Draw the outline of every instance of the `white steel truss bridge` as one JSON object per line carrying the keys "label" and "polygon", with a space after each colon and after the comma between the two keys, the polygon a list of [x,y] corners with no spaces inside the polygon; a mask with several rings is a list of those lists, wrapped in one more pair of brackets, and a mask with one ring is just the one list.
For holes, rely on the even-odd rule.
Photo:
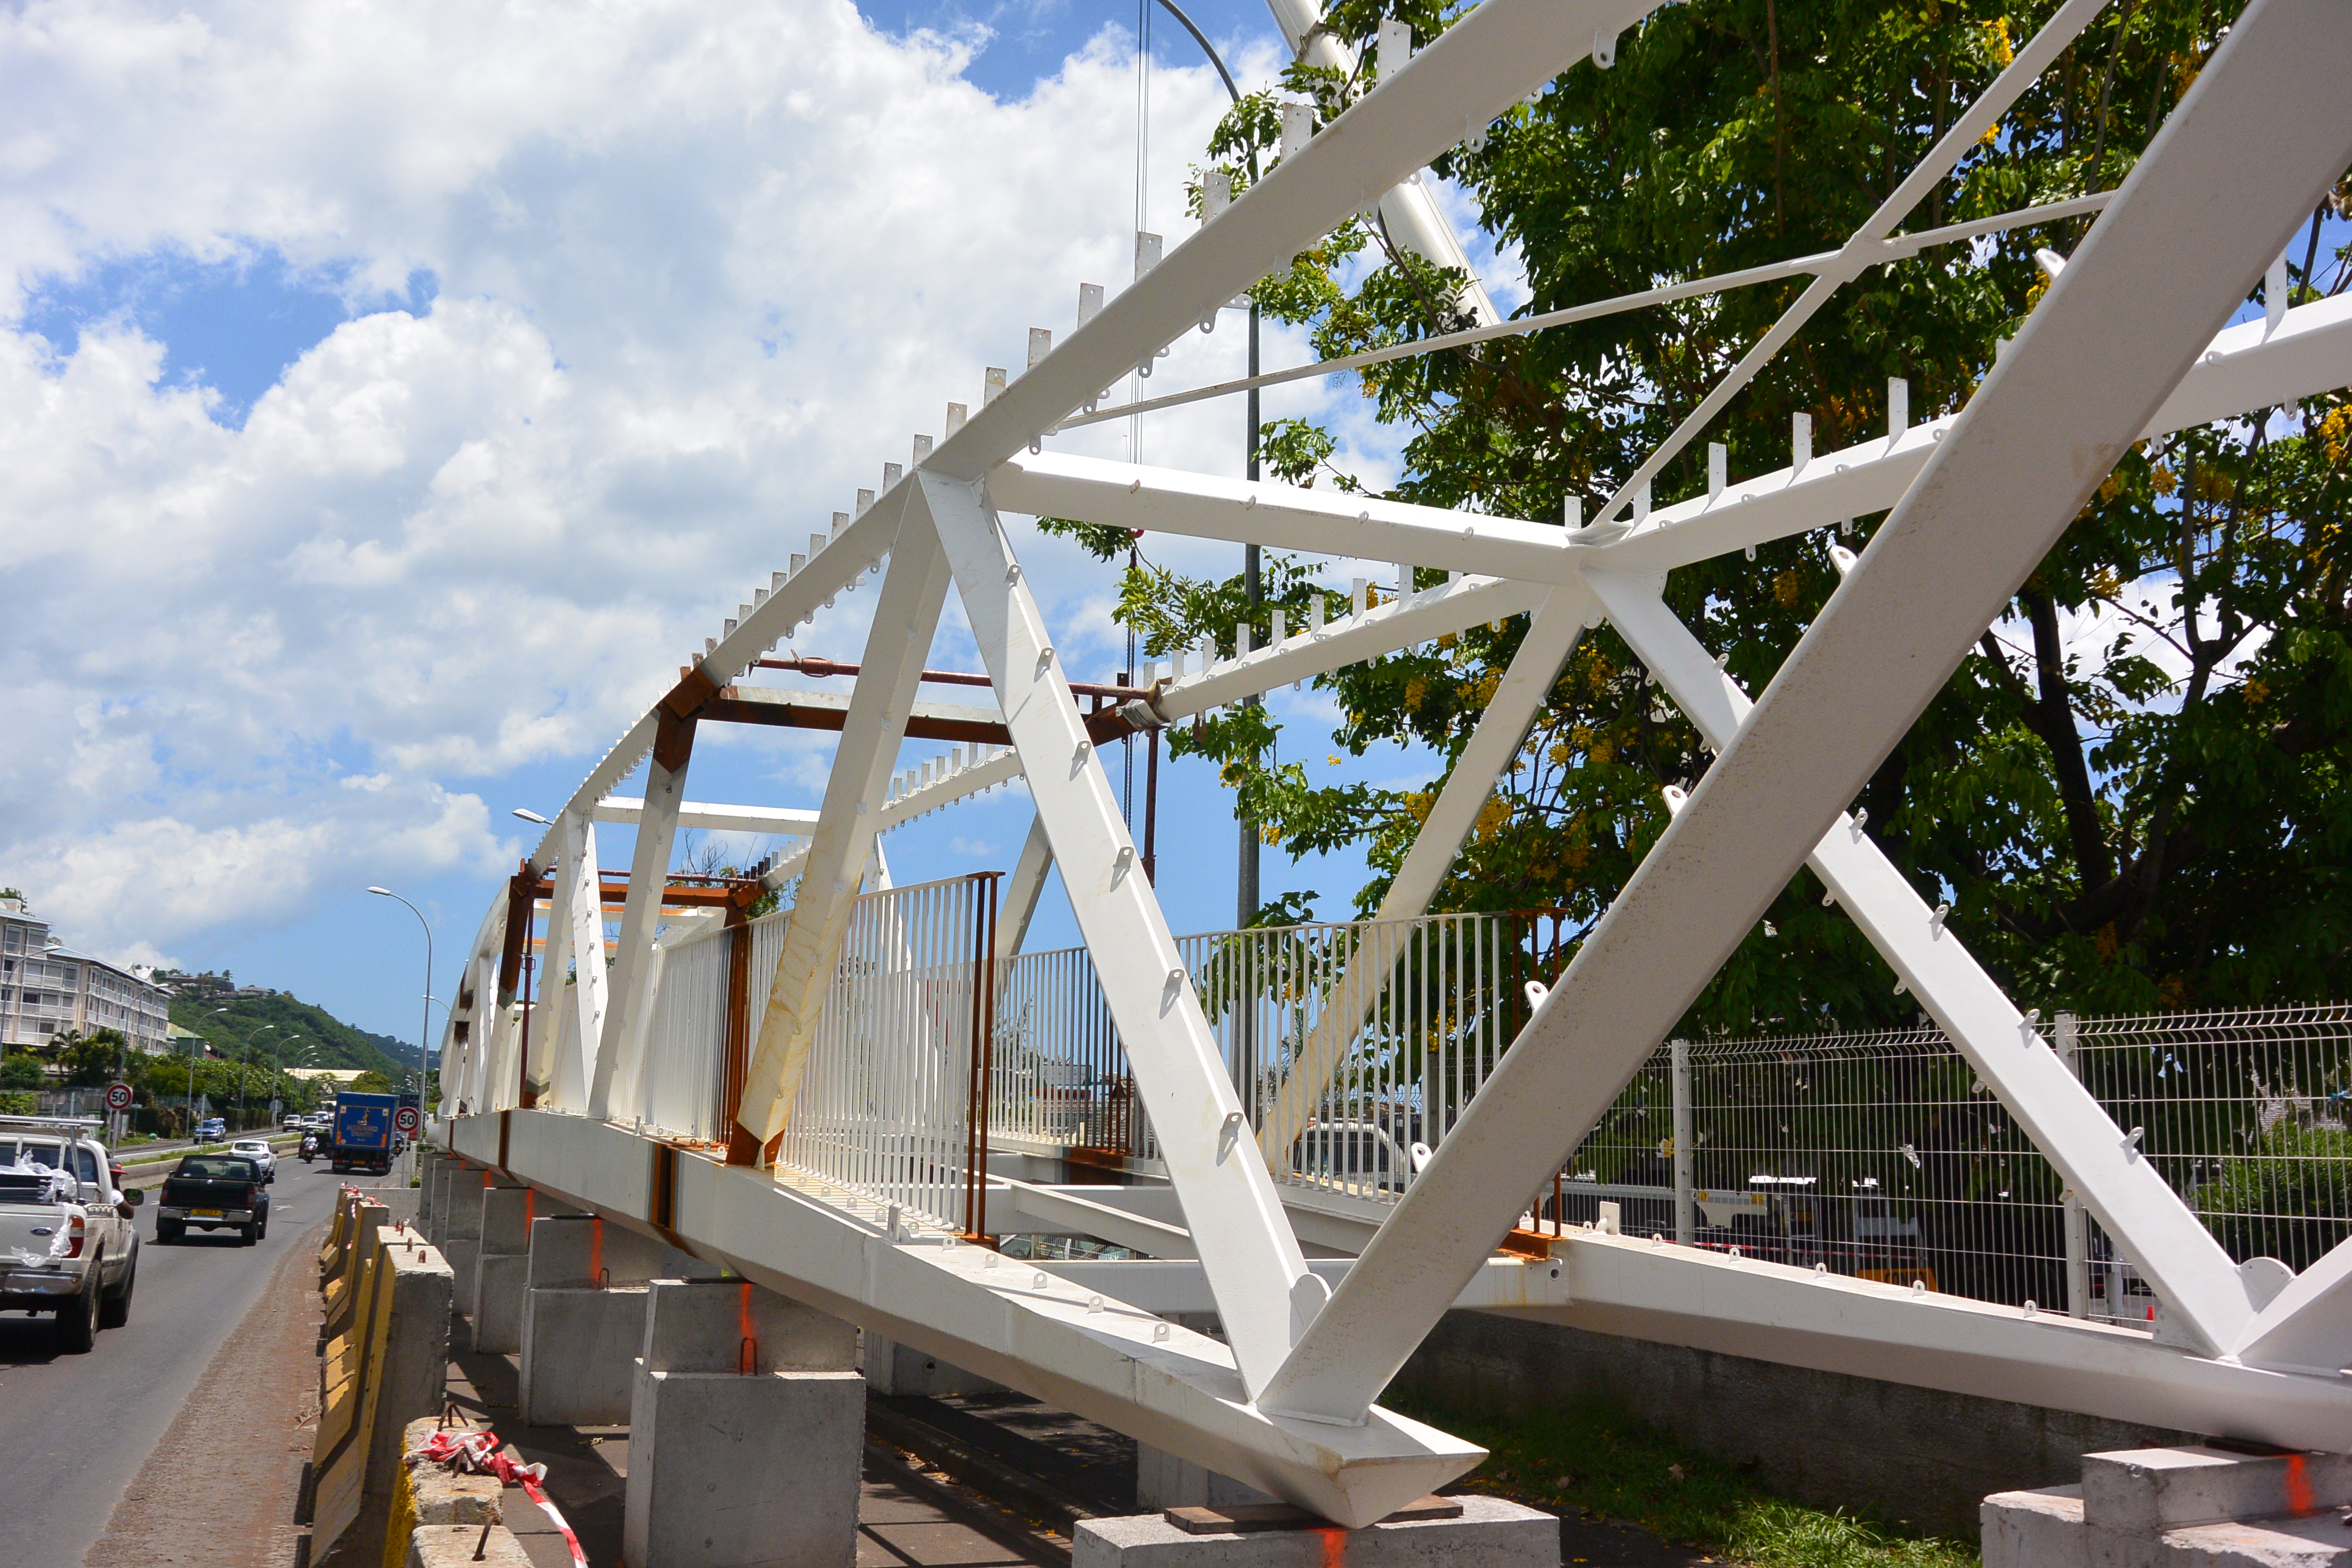
{"label": "white steel truss bridge", "polygon": [[[1610,65],[1655,0],[1486,0],[1425,48],[1385,34],[1378,86],[1107,300],[1094,291],[1067,338],[1033,331],[1026,370],[990,384],[771,578],[586,777],[475,939],[444,1046],[442,1143],[878,1331],[1356,1527],[1468,1470],[1480,1450],[1375,1403],[1438,1315],[1457,1302],[1891,1379],[2301,1447],[2352,1450],[2352,1248],[2305,1266],[2232,1258],[2061,1058],[2049,1023],[2017,1009],[1843,809],[2130,445],[2352,382],[2352,298],[2304,306],[2224,329],[2352,154],[2352,32],[2340,0],[2253,0],[2119,189],[1925,235],[1898,226],[2103,6],[2069,0],[1844,246],[1765,272],[1811,280],[1793,306],[1588,522],[1562,527],[1053,454],[1055,430],[1119,414],[1104,391],[1355,213],[1374,207],[1425,255],[1452,246],[1417,171],[1563,73]],[[2157,1331],[1591,1229],[1526,1241],[1530,1205],[1798,868],[1811,867],[2162,1305]],[[1323,955],[1315,1019],[1287,1038],[1278,1072],[1236,1071],[1214,941],[1177,941],[1141,868],[1097,750],[1106,742],[1479,624],[1521,615],[1530,628],[1379,913]],[[1581,634],[1613,626],[1717,756],[1565,972],[1518,974],[1474,1093],[1376,1203],[1277,1179],[1412,945],[1429,942],[1425,906]],[[1898,386],[1885,436],[1821,454],[1800,427],[1789,466],[1653,509],[1648,484],[1843,282],[1927,247],[2094,210],[2097,216],[1998,363],[1958,414],[1912,426]],[[1075,691],[999,515],[1016,512],[1397,563],[1444,581],[1330,615],[1131,692]],[[1743,691],[1661,601],[1668,571],[1891,508],[1767,689]],[[1011,877],[864,889],[879,831],[1019,777],[1035,800],[1035,827]],[[691,803],[686,787],[698,723],[786,720],[839,729],[835,763],[815,809]],[[846,700],[761,688],[745,678],[847,586],[877,573],[879,604]],[[1059,867],[1092,969],[1087,1005],[1057,1018],[1045,984],[1009,1029],[1019,938],[1049,862]],[[734,885],[668,875],[681,826],[792,835],[790,857]],[[915,700],[939,616],[952,591],[978,640],[992,701],[960,706]],[[1026,1156],[1148,1136],[1156,1183],[1092,1188],[1020,1180]],[[1090,1235],[1151,1258],[1130,1273],[1040,1267],[972,1243],[981,1229]],[[1124,1054],[1117,1100],[1074,1079],[1036,1033],[1109,1028]],[[1511,322],[1470,300],[1485,337],[1755,281],[1742,273]],[[526,1008],[521,961],[544,929],[543,975],[604,949],[605,906],[621,909],[613,957]],[[600,873],[595,825],[635,826],[625,880]],[[908,737],[963,742],[942,764],[893,776]],[[748,921],[751,897],[791,882],[790,910]],[[1221,1339],[1169,1321],[1207,1306]],[[1294,44],[1316,18],[1281,0]],[[641,798],[613,793],[644,763]]]}

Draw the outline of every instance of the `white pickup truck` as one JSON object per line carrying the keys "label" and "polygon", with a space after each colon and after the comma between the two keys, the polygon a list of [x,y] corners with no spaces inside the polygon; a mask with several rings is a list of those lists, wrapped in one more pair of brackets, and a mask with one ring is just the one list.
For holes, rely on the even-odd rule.
{"label": "white pickup truck", "polygon": [[0,1115],[0,1310],[54,1311],[64,1348],[76,1353],[92,1349],[99,1329],[126,1322],[135,1280],[139,1242],[131,1213],[144,1194],[116,1188],[107,1151],[94,1137],[97,1121]]}

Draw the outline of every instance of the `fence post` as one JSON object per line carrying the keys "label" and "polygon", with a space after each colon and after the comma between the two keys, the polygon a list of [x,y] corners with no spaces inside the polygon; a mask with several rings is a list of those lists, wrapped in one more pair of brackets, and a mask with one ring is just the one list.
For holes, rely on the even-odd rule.
{"label": "fence post", "polygon": [[[2089,1263],[2086,1212],[2079,1197],[2069,1187],[2063,1196],[2068,1305],[2069,1315],[2079,1320],[2089,1316]],[[2073,1012],[2062,1011],[2055,1013],[2055,1049],[2063,1063],[2080,1079],[2083,1071],[2077,1053],[2078,1018]]]}
{"label": "fence post", "polygon": [[1679,1245],[1691,1245],[1695,1240],[1694,1205],[1695,1134],[1688,1041],[1677,1038],[1670,1042],[1673,1159],[1673,1175],[1675,1189],[1675,1239]]}

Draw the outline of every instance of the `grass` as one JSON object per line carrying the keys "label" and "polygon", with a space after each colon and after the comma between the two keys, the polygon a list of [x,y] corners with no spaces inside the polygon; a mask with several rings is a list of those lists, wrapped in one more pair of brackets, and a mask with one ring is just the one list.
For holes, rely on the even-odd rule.
{"label": "grass", "polygon": [[1382,1403],[1415,1418],[1428,1420],[1490,1449],[1488,1459],[1460,1486],[1559,1513],[1570,1510],[1639,1524],[1663,1538],[1759,1568],[1974,1568],[1980,1559],[1972,1546],[1848,1512],[1811,1508],[1774,1496],[1737,1468],[1689,1447],[1610,1404],[1582,1401],[1522,1415],[1444,1406],[1417,1395],[1399,1398],[1395,1390]]}

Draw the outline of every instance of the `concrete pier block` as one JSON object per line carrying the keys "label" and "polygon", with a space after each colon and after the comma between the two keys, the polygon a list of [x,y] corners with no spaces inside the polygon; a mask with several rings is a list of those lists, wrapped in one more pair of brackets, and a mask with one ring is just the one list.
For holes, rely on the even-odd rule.
{"label": "concrete pier block", "polygon": [[932,1357],[914,1347],[869,1332],[865,1336],[862,1366],[871,1391],[878,1394],[933,1397],[957,1394],[1005,1392],[1004,1385]]}
{"label": "concrete pier block", "polygon": [[2203,1446],[2114,1451],[2084,1457],[2082,1486],[1992,1494],[1985,1499],[1980,1515],[1984,1568],[2352,1568],[2352,1533],[2336,1516],[2352,1500],[2352,1456],[2313,1452],[2246,1454]]}
{"label": "concrete pier block", "polygon": [[471,1347],[477,1353],[516,1354],[521,1350],[521,1329],[530,1262],[527,1253],[480,1256],[475,1262],[475,1295],[470,1314]]}
{"label": "concrete pier block", "polygon": [[642,1285],[600,1289],[590,1288],[533,1288],[526,1290],[521,1317],[517,1414],[526,1426],[618,1426],[629,1422],[635,1364],[643,1342],[646,1289]]}
{"label": "concrete pier block", "polygon": [[629,1568],[850,1568],[854,1563],[864,1429],[864,1380],[853,1370],[856,1338],[850,1325],[744,1282],[656,1280],[649,1286],[643,1352],[634,1369],[623,1556]]}
{"label": "concrete pier block", "polygon": [[563,1205],[551,1205],[529,1186],[499,1185],[482,1190],[479,1248],[472,1265],[472,1293],[460,1300],[468,1310],[475,1352],[512,1354],[520,1351],[523,1295],[528,1284],[530,1226],[536,1218],[573,1213]]}
{"label": "concrete pier block", "polygon": [[1987,1568],[2088,1568],[2088,1551],[2079,1485],[1990,1494],[1984,1500],[1980,1515],[1982,1559]]}
{"label": "concrete pier block", "polygon": [[1139,1510],[1164,1510],[1174,1507],[1265,1504],[1279,1500],[1241,1481],[1214,1472],[1163,1449],[1138,1443],[1136,1502]]}
{"label": "concrete pier block", "polygon": [[1356,1531],[1319,1527],[1193,1533],[1171,1522],[1164,1513],[1080,1521],[1073,1532],[1073,1568],[1322,1568],[1339,1562],[1350,1568],[1560,1568],[1559,1521],[1549,1514],[1496,1499],[1466,1494],[1448,1500],[1462,1505],[1459,1518],[1384,1521]]}

